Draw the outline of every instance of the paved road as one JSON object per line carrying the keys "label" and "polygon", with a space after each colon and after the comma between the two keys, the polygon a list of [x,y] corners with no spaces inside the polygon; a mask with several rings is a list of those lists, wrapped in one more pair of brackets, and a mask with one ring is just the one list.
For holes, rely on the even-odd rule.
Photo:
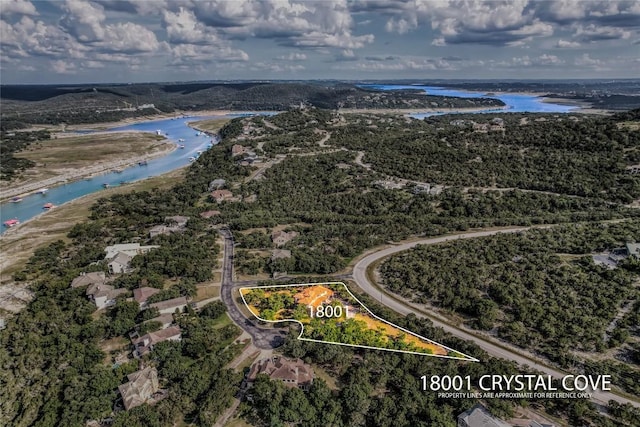
{"label": "paved road", "polygon": [[[360,288],[369,295],[400,314],[406,315],[412,313],[419,317],[428,317],[436,327],[440,327],[449,333],[463,339],[473,342],[492,356],[514,361],[521,365],[527,365],[534,369],[557,378],[567,375],[567,373],[547,366],[537,361],[533,355],[505,348],[492,340],[477,336],[469,331],[452,325],[427,312],[423,306],[404,301],[399,297],[388,293],[372,283],[367,274],[368,267],[373,263],[398,252],[405,251],[419,245],[431,245],[451,240],[475,238],[503,233],[515,233],[527,230],[531,227],[515,227],[507,229],[473,232],[452,236],[444,236],[418,240],[413,242],[401,244],[372,253],[363,258],[354,266],[353,277]],[[640,401],[628,399],[609,392],[595,390],[592,394],[592,400],[598,403],[605,404],[610,400],[614,400],[622,404],[629,403],[640,408]]]}
{"label": "paved road", "polygon": [[251,320],[246,318],[235,303],[233,296],[234,285],[232,280],[233,274],[233,250],[234,244],[232,235],[230,231],[226,229],[221,229],[220,233],[224,238],[224,257],[222,273],[221,298],[227,308],[227,311],[231,319],[241,328],[251,335],[254,346],[261,349],[272,349],[278,347],[283,344],[286,331],[260,328]]}

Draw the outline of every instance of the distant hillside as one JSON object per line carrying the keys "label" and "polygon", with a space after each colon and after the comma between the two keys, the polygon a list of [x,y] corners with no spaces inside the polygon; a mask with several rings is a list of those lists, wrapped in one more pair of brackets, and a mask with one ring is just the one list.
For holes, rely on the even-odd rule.
{"label": "distant hillside", "polygon": [[306,104],[321,108],[401,108],[424,109],[483,107],[504,107],[503,101],[491,98],[457,98],[425,95],[419,90],[393,91],[386,92],[364,89],[348,84],[288,83],[198,83],[105,85],[99,86],[79,85],[75,86],[65,85],[56,86],[40,85],[0,86],[2,129],[6,130],[24,127],[30,124],[56,124],[60,123],[75,124],[113,121],[125,118],[177,111],[192,111],[214,109],[242,111],[289,110],[293,105]]}

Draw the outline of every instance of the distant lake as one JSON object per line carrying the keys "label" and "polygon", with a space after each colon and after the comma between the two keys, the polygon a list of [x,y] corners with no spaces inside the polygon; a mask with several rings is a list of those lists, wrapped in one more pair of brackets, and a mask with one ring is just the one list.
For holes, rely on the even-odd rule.
{"label": "distant lake", "polygon": [[[579,107],[544,102],[541,96],[522,94],[497,94],[485,92],[477,92],[441,87],[417,85],[392,85],[368,84],[360,87],[381,90],[399,90],[403,89],[424,90],[426,94],[430,95],[454,97],[469,98],[478,98],[487,97],[499,99],[505,103],[507,107],[506,109],[494,109],[490,108],[475,112],[477,113],[498,111],[502,112],[567,113]],[[449,114],[452,112],[430,112],[426,113],[411,114],[411,117],[420,118],[443,114]]]}
{"label": "distant lake", "polygon": [[[189,164],[191,157],[198,157],[198,151],[207,150],[210,145],[217,143],[209,135],[201,134],[186,123],[220,117],[235,117],[251,115],[254,113],[238,113],[221,116],[195,116],[149,121],[108,129],[107,132],[137,131],[152,132],[160,131],[170,141],[176,144],[185,144],[185,149],[176,149],[168,154],[154,159],[148,160],[146,165],[134,164],[120,172],[110,172],[91,178],[76,181],[50,188],[45,195],[38,194],[26,195],[20,203],[5,202],[0,205],[0,223],[16,218],[22,223],[44,212],[43,205],[48,202],[58,206],[88,194],[104,190],[106,184],[110,187],[120,186],[122,181],[128,183],[164,174],[171,171]],[[0,224],[0,234],[8,230],[4,225]],[[81,130],[76,133],[86,135],[93,131]],[[274,113],[259,112],[261,115]],[[183,142],[177,141],[184,138]]]}

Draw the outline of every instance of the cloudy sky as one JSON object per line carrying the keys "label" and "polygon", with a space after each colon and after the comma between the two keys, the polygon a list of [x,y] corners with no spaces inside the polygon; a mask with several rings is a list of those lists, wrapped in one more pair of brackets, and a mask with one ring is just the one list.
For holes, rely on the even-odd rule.
{"label": "cloudy sky", "polygon": [[569,0],[547,1],[520,0],[500,1],[464,0],[313,0],[147,0],[143,1],[95,0],[38,1],[18,0],[0,0],[0,75],[3,83],[123,82],[246,79],[265,79],[516,78],[640,78],[640,0]]}

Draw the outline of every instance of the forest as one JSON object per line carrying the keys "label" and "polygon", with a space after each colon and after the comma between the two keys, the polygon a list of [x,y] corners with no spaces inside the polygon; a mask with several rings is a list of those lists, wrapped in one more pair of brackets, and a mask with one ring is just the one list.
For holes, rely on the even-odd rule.
{"label": "forest", "polygon": [[[475,328],[493,332],[506,341],[531,350],[565,366],[571,365],[573,352],[603,352],[612,347],[620,347],[633,335],[640,339],[637,310],[631,310],[608,336],[605,332],[618,313],[619,307],[640,298],[636,274],[622,267],[613,270],[593,264],[591,253],[614,249],[640,237],[640,222],[636,220],[616,223],[568,225],[545,229],[536,229],[516,234],[505,234],[428,246],[420,246],[405,253],[394,255],[381,265],[380,270],[385,288],[418,302],[428,303],[449,313],[462,316],[466,323]],[[640,394],[640,363],[634,365],[608,362],[600,365],[631,393]],[[630,360],[640,360],[637,347],[630,349]],[[591,366],[590,371],[604,371]]]}
{"label": "forest", "polygon": [[[131,290],[140,285],[168,288],[159,298],[192,294],[195,284],[209,279],[217,257],[216,226],[228,225],[235,235],[248,231],[237,248],[247,250],[267,245],[268,232],[280,224],[300,233],[281,248],[292,250],[291,271],[313,274],[333,273],[366,248],[412,236],[431,236],[469,228],[511,224],[560,223],[636,218],[639,212],[615,202],[618,196],[579,197],[513,190],[469,191],[461,187],[448,188],[436,195],[415,192],[410,188],[390,191],[373,185],[381,176],[377,164],[371,171],[354,163],[356,152],[343,150],[311,156],[292,156],[266,170],[263,180],[248,180],[253,168],[242,166],[229,155],[234,136],[243,128],[239,118],[222,130],[224,140],[189,166],[184,181],[177,182],[171,191],[156,189],[102,198],[91,209],[90,219],[73,227],[67,238],[37,250],[26,267],[14,279],[29,282],[34,298],[27,308],[9,320],[0,337],[0,424],[12,426],[83,426],[87,420],[109,417],[117,398],[117,387],[138,365],[130,362],[115,367],[101,346],[105,340],[126,336],[138,322],[148,319],[135,313],[136,305],[122,300],[104,314],[94,315],[95,307],[88,301],[82,289],[72,289],[69,282],[82,272],[105,270],[104,246],[134,241],[160,245],[160,249],[134,258],[135,271],[119,277],[113,285]],[[450,363],[419,356],[390,354],[287,340],[284,353],[321,366],[338,384],[332,388],[318,379],[309,394],[283,389],[280,384],[261,381],[254,392],[254,404],[244,406],[245,416],[255,425],[343,425],[454,426],[456,415],[475,404],[475,400],[444,400],[420,389],[419,377],[433,372],[469,375],[521,372],[514,364],[489,357],[472,344],[457,339],[413,316],[401,317],[362,295],[357,297],[376,314],[403,327],[486,361],[482,363]],[[183,342],[158,345],[146,361],[157,367],[168,397],[153,407],[146,405],[114,415],[114,426],[212,425],[238,390],[243,376],[223,367],[243,348],[232,343],[240,329],[220,323],[225,317],[219,304],[196,313],[189,310],[177,319],[183,331]],[[568,294],[560,286],[557,297],[572,298],[597,314],[632,294],[624,288],[635,265],[608,273],[581,258],[557,261],[559,252],[582,256],[587,248],[606,248],[636,232],[637,220],[616,223],[620,233],[593,231],[589,225],[566,240],[547,238],[552,253],[537,241],[520,250],[534,250],[550,262],[546,277],[526,272],[522,280],[534,279],[536,292],[548,291],[542,281],[549,277],[573,286]],[[639,413],[627,407],[612,404],[612,418],[598,415],[593,405],[583,400],[521,401],[487,401],[496,415],[509,416],[516,404],[544,407],[554,415],[568,420],[573,425],[632,426]],[[224,178],[240,196],[257,195],[254,203],[231,202],[213,203],[206,197],[210,180]],[[185,233],[149,238],[149,229],[173,215],[189,216]],[[585,345],[598,347],[595,332],[579,322]],[[622,319],[614,339],[621,340],[636,318],[631,315]],[[555,334],[564,344],[573,342],[564,325],[555,322]],[[425,121],[409,121],[406,127],[432,132],[437,126]],[[521,282],[508,297],[531,297]],[[540,267],[540,261],[522,255],[521,267]],[[513,254],[503,251],[497,243],[494,252],[513,264]],[[277,126],[296,126],[295,116],[285,116]],[[222,213],[208,220],[199,214],[215,208]],[[599,307],[588,303],[586,288],[597,296]],[[544,318],[537,305],[518,307]],[[500,315],[518,314],[498,307],[495,322],[499,327]],[[369,136],[358,136],[355,126],[351,144],[359,144]],[[572,273],[589,282],[581,292],[581,282],[569,280]],[[250,228],[265,228],[264,235],[252,235]],[[539,337],[536,345],[553,345]],[[558,300],[555,316],[565,302]],[[497,264],[496,273],[508,273]],[[572,363],[568,356],[557,363]],[[558,230],[581,230],[569,227]]]}
{"label": "forest", "polygon": [[14,154],[25,149],[29,144],[40,141],[50,139],[51,137],[48,131],[41,130],[41,131],[8,132],[0,131],[0,180],[10,180],[16,176],[16,174],[36,165],[33,161],[27,159],[15,157]]}
{"label": "forest", "polygon": [[[374,170],[393,176],[426,182],[466,187],[491,187],[514,188],[603,199],[628,203],[640,196],[640,177],[627,173],[625,168],[640,162],[640,133],[617,125],[625,119],[617,117],[591,117],[582,115],[574,119],[565,116],[551,115],[498,114],[464,115],[431,117],[421,121],[387,123],[374,129],[365,123],[343,126],[333,131],[332,144],[354,150],[366,151],[364,162],[371,164]],[[484,132],[473,131],[472,123],[488,123],[496,117],[504,120],[504,130]],[[638,120],[640,110],[629,113]]]}

